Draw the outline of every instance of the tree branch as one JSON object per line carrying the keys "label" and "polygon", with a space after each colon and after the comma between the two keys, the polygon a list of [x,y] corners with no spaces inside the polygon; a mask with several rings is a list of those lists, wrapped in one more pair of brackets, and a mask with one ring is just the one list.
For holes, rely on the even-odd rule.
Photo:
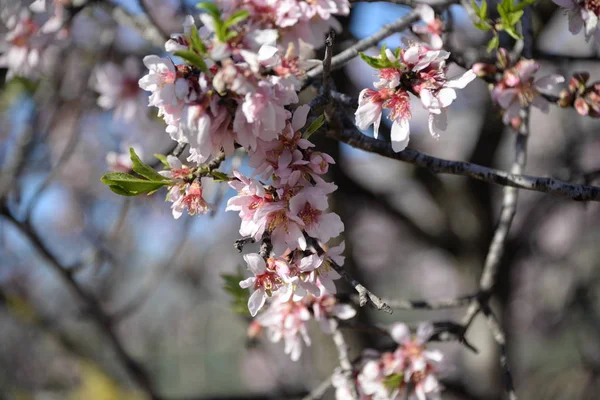
{"label": "tree branch", "polygon": [[453,161],[437,158],[408,148],[398,153],[393,151],[390,143],[375,139],[362,134],[347,117],[343,115],[343,129],[329,129],[327,135],[353,147],[394,159],[410,163],[428,169],[433,172],[464,176],[494,184],[558,195],[581,201],[600,201],[600,187],[584,185],[573,184],[550,178],[530,176],[506,172],[462,161]]}
{"label": "tree branch", "polygon": [[[366,50],[371,47],[377,45],[380,41],[393,34],[402,31],[418,19],[418,15],[413,10],[409,14],[388,25],[383,26],[383,28],[371,36],[360,41],[335,56],[331,60],[331,71],[340,68],[355,57],[361,52]],[[317,77],[323,73],[324,69],[324,65],[320,65],[308,71],[306,75],[309,80]]]}

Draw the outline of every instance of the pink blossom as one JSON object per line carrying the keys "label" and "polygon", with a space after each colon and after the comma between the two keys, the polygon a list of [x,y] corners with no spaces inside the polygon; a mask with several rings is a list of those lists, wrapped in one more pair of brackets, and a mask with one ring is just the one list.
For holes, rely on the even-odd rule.
{"label": "pink blossom", "polygon": [[504,123],[508,125],[512,121],[519,118],[519,113],[522,107],[529,105],[535,106],[544,112],[548,112],[549,108],[549,102],[540,94],[550,90],[558,84],[564,82],[564,77],[557,75],[549,75],[535,80],[534,75],[539,68],[539,64],[532,60],[521,60],[512,68],[505,70],[502,81],[496,83],[492,92],[492,99],[498,103],[505,111],[503,118]]}
{"label": "pink blossom", "polygon": [[404,150],[408,144],[410,131],[409,122],[411,115],[409,92],[418,95],[421,99],[423,105],[429,112],[429,126],[432,136],[438,137],[440,131],[446,128],[446,117],[445,110],[453,101],[456,97],[455,89],[464,87],[476,77],[470,69],[457,79],[450,80],[446,75],[447,68],[446,63],[449,53],[442,50],[430,50],[422,46],[411,44],[409,48],[399,51],[395,54],[387,48],[380,58],[390,66],[379,69],[379,80],[373,84],[380,90],[363,89],[359,97],[359,105],[355,113],[357,126],[361,129],[366,129],[373,123],[375,137],[377,137],[383,108],[391,109],[389,117],[393,122],[391,130],[392,149],[397,152]]}
{"label": "pink blossom", "polygon": [[246,279],[240,282],[240,287],[245,288],[253,288],[254,290],[248,301],[248,308],[253,318],[263,306],[267,298],[284,285],[284,281],[278,269],[283,268],[287,270],[287,266],[283,261],[279,260],[269,259],[269,268],[263,257],[256,253],[243,255],[249,269],[255,276]]}
{"label": "pink blossom", "polygon": [[328,207],[326,195],[321,191],[315,187],[307,187],[290,199],[290,211],[295,215],[302,220],[304,230],[308,235],[321,241],[326,243],[330,239],[339,235],[344,230],[344,226],[337,214],[324,212]]}
{"label": "pink blossom", "polygon": [[312,303],[312,308],[315,320],[318,321],[322,331],[326,333],[332,333],[331,327],[331,322],[333,318],[341,320],[345,320],[353,318],[356,314],[356,309],[349,305],[339,303],[335,297],[330,294],[325,294],[318,297],[312,298],[308,301]]}
{"label": "pink blossom", "polygon": [[598,19],[600,16],[600,5],[597,1],[591,0],[580,1],[570,0],[552,0],[556,4],[567,9],[569,16],[569,29],[571,33],[576,34],[580,32],[583,27],[585,35],[587,41],[593,36],[594,36],[596,40],[600,39],[600,31],[598,28]]}
{"label": "pink blossom", "polygon": [[273,342],[279,342],[283,338],[285,345],[285,353],[290,355],[291,359],[295,361],[299,360],[302,350],[302,342],[310,347],[311,341],[306,326],[306,322],[310,319],[311,315],[307,307],[303,304],[299,302],[285,301],[275,298],[266,311],[260,314],[257,318],[257,322],[266,328],[267,337]]}
{"label": "pink blossom", "polygon": [[192,182],[181,185],[175,185],[170,188],[166,199],[174,204],[171,206],[174,219],[179,219],[186,209],[189,215],[201,214],[205,214],[209,211],[209,207],[203,198],[203,192],[201,184],[197,179]]}
{"label": "pink blossom", "polygon": [[190,44],[189,39],[192,29],[195,23],[194,18],[190,15],[185,17],[183,24],[184,32],[171,35],[169,40],[165,44],[165,50],[173,53],[177,51],[188,50]]}
{"label": "pink blossom", "polygon": [[138,62],[132,57],[128,57],[124,62],[122,67],[110,62],[97,66],[94,72],[95,81],[93,87],[100,95],[97,101],[98,105],[104,109],[114,109],[115,118],[122,118],[123,120],[130,121],[146,114],[146,107],[147,97],[140,89],[138,85],[140,70]]}
{"label": "pink blossom", "polygon": [[141,78],[138,83],[142,89],[152,92],[150,99],[150,105],[159,107],[162,106],[176,106],[181,103],[189,93],[189,87],[188,82],[179,75],[176,67],[170,59],[166,58],[161,58],[154,55],[150,55],[143,58],[144,65],[149,69],[149,73]]}
{"label": "pink blossom", "polygon": [[443,45],[442,35],[443,31],[443,24],[440,19],[436,18],[434,10],[429,6],[425,4],[419,4],[415,9],[421,19],[426,24],[423,26],[416,25],[411,28],[417,34],[425,36],[432,49],[441,49]]}
{"label": "pink blossom", "polygon": [[41,34],[39,25],[30,17],[29,12],[21,12],[13,28],[4,36],[9,48],[0,57],[0,67],[7,68],[7,80],[15,76],[21,76],[30,78],[34,78],[38,76],[40,72],[39,70],[42,65],[42,57],[44,48],[46,45],[46,40]]}

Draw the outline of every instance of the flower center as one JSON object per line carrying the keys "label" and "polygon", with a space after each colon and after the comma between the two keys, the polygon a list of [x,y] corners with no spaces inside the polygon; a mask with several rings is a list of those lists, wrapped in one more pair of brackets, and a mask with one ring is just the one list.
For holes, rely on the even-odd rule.
{"label": "flower center", "polygon": [[584,0],[584,8],[592,12],[597,16],[600,16],[600,0]]}
{"label": "flower center", "polygon": [[383,107],[391,109],[390,118],[391,120],[406,119],[411,119],[410,103],[409,94],[405,91],[399,90],[390,98],[384,102]]}

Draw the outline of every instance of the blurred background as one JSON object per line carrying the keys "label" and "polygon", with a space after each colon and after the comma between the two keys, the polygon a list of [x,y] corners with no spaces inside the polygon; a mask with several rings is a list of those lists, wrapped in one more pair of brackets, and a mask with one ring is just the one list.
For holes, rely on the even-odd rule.
{"label": "blurred background", "polygon": [[[174,147],[154,109],[146,108],[147,94],[132,88],[143,107],[130,109],[133,118],[122,118],[99,100],[98,78],[107,62],[126,66],[133,84],[145,73],[141,60],[146,54],[162,54],[160,33],[146,29],[153,20],[165,34],[180,32],[183,16],[195,13],[192,2],[149,0],[142,3],[126,0],[71,4],[62,16],[61,26],[43,45],[43,56],[38,69],[7,77],[6,63],[0,70],[0,200],[0,399],[143,399],[107,339],[89,317],[91,312],[63,278],[74,279],[90,293],[111,317],[110,326],[130,356],[145,368],[164,399],[285,399],[302,397],[329,375],[339,362],[331,338],[312,326],[312,347],[304,350],[301,360],[294,363],[283,354],[283,345],[247,338],[249,316],[235,313],[221,274],[243,271],[243,260],[232,244],[239,236],[239,216],[223,211],[232,190],[219,186],[207,188],[205,197],[214,207],[214,214],[174,219],[162,193],[130,199],[114,195],[99,179],[107,170],[123,168],[121,154],[133,145],[149,164],[155,153],[168,154]],[[423,169],[359,151],[326,138],[312,136],[320,150],[330,153],[337,162],[327,178],[340,186],[331,203],[346,225],[346,268],[375,293],[387,298],[438,299],[474,293],[499,211],[501,188],[462,177],[435,175]],[[600,206],[596,203],[580,203],[535,192],[521,192],[517,213],[502,262],[494,303],[507,334],[509,361],[521,399],[597,399],[600,388]],[[513,134],[502,126],[500,111],[490,103],[487,85],[479,79],[460,92],[450,111],[448,132],[436,141],[427,132],[427,114],[414,102],[411,147],[436,157],[473,162],[506,170],[512,161]],[[600,125],[569,110],[553,108],[548,115],[533,110],[527,174],[591,183],[600,176]],[[477,355],[458,343],[439,344],[446,356],[441,376],[446,389],[443,399],[503,399],[497,348],[483,320],[477,319],[466,337],[480,351]],[[600,78],[597,45],[567,31],[567,15],[545,0],[534,9],[537,57],[544,72],[569,75],[575,71],[590,71],[593,81]],[[360,310],[355,328],[345,328],[353,356],[390,342],[369,326],[402,322],[460,320],[465,309],[437,311],[397,311],[391,316],[368,307]],[[345,31],[336,38],[336,53],[408,12],[409,8],[385,3],[357,3],[348,17],[340,19]],[[474,28],[461,8],[453,5],[445,21],[451,21],[450,50],[459,53],[484,47],[489,38]],[[374,71],[357,59],[333,75],[338,91],[355,96],[374,81]],[[28,2],[0,0],[2,53],[11,55],[10,9],[26,6]],[[247,169],[243,153],[226,162],[221,170]],[[401,34],[386,39],[388,47],[399,46]],[[49,19],[50,12],[35,14],[41,24]],[[352,289],[339,280],[338,291],[350,293]],[[316,93],[309,88],[301,97],[306,102]],[[455,65],[450,72],[463,73]]]}

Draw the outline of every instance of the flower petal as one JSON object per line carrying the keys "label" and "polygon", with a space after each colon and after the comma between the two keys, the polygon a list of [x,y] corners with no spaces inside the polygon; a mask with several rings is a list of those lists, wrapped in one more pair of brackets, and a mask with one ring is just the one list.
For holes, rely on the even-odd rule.
{"label": "flower petal", "polygon": [[391,130],[391,138],[392,148],[395,152],[399,152],[405,149],[409,142],[409,135],[410,131],[408,119],[401,119],[394,121]]}
{"label": "flower petal", "polygon": [[256,275],[260,275],[266,271],[266,264],[263,258],[257,253],[252,253],[242,256],[246,262],[249,269]]}

